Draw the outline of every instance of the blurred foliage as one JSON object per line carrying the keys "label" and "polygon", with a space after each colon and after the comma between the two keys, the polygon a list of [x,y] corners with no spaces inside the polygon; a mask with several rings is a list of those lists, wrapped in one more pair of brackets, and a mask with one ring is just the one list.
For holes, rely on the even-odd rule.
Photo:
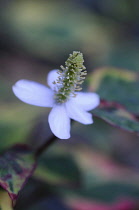
{"label": "blurred foliage", "polygon": [[[85,63],[89,74],[85,84],[86,90],[98,92],[101,97],[101,103],[99,107],[92,112],[95,116],[93,125],[85,126],[76,122],[73,123],[71,133],[72,138],[67,141],[59,140],[40,157],[38,161],[38,166],[33,176],[19,193],[17,201],[14,207],[15,210],[39,210],[44,209],[59,210],[87,210],[97,209],[108,210],[131,210],[139,209],[139,204],[138,200],[139,194],[139,143],[137,134],[139,130],[139,96],[138,92],[139,86],[138,72],[139,66],[139,16],[138,12],[139,4],[138,0],[103,0],[84,0],[59,1],[42,0],[36,1],[30,0],[0,1],[0,21],[1,25],[0,34],[0,84],[1,89],[0,94],[0,135],[1,139],[0,148],[2,162],[0,169],[2,173],[7,170],[11,172],[11,161],[24,167],[35,164],[30,161],[30,157],[25,158],[23,153],[15,158],[13,155],[8,161],[5,151],[13,145],[17,143],[26,143],[36,148],[44,143],[52,135],[47,122],[48,109],[31,106],[24,104],[14,97],[11,90],[11,86],[16,80],[24,78],[35,80],[45,84],[46,73],[53,68],[57,68],[64,63],[69,53],[75,50],[79,50],[84,53]],[[11,201],[6,191],[0,191],[0,208],[3,210],[12,210]],[[21,185],[27,180],[18,178],[19,184],[16,189],[16,194],[20,190]],[[33,175],[30,170],[28,176]],[[9,180],[13,183],[14,179]],[[6,183],[6,179],[2,180]]]}
{"label": "blurred foliage", "polygon": [[[4,5],[1,10],[2,24],[2,31],[1,33],[5,42],[6,47],[7,45],[7,40],[12,41],[12,50],[18,49],[18,52],[28,53],[36,58],[45,59],[50,62],[54,62],[60,64],[65,60],[67,54],[68,54],[74,50],[81,50],[85,55],[87,59],[87,65],[90,67],[104,65],[114,65],[118,67],[129,68],[136,70],[138,70],[138,53],[137,49],[139,44],[136,34],[139,30],[137,20],[138,16],[136,10],[138,4],[135,0],[131,2],[132,1],[112,1],[104,0],[103,2],[97,1],[83,1],[78,2],[78,0],[74,1],[65,1],[61,0],[59,1],[41,0],[37,1],[29,0],[22,1],[15,0],[17,1],[11,1]],[[93,13],[92,11],[90,6],[92,6]]]}
{"label": "blurred foliage", "polygon": [[[39,113],[41,114],[41,110],[40,110],[35,107],[31,107],[28,109],[27,105],[21,105],[13,103],[11,103],[10,106],[10,108],[8,104],[7,105],[3,104],[0,105],[0,116],[1,114],[0,123],[0,135],[2,140],[1,143],[0,151],[2,151],[13,144],[18,143],[25,143],[25,138],[29,135],[30,131],[33,127],[34,126],[33,122]],[[18,121],[17,119],[18,117]]]}
{"label": "blurred foliage", "polygon": [[[36,178],[37,177],[40,177],[42,180],[53,183],[59,184],[61,183],[67,185],[77,185],[80,183],[81,179],[80,175],[80,171],[78,168],[77,164],[71,155],[66,153],[65,154],[61,154],[63,153],[63,150],[56,152],[52,156],[52,154],[48,152],[48,154],[42,156],[39,162],[38,163],[38,167],[35,173]],[[62,167],[65,166],[67,167]]]}

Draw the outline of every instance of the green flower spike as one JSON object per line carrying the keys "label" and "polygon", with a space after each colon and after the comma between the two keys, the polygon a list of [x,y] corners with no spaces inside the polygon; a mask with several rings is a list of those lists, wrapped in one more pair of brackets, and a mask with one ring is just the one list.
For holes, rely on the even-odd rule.
{"label": "green flower spike", "polygon": [[75,97],[76,96],[75,91],[78,91],[82,90],[81,85],[84,81],[85,77],[87,73],[85,66],[83,64],[84,60],[83,58],[83,54],[77,51],[74,51],[73,54],[70,54],[69,57],[65,63],[65,67],[61,65],[61,69],[63,70],[58,70],[59,77],[58,78],[55,82],[54,80],[54,84],[58,84],[58,91],[55,95],[55,99],[57,103],[63,103],[67,101],[71,96]]}

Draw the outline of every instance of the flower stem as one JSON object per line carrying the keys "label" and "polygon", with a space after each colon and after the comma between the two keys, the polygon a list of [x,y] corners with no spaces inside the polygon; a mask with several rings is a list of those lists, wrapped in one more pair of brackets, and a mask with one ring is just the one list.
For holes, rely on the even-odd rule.
{"label": "flower stem", "polygon": [[53,136],[48,140],[36,150],[35,155],[36,158],[38,158],[44,151],[58,139],[55,135],[51,135]]}

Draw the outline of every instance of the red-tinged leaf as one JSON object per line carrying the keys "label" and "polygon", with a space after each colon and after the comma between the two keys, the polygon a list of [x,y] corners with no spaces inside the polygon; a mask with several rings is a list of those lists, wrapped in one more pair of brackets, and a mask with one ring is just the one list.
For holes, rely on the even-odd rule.
{"label": "red-tinged leaf", "polygon": [[95,116],[99,117],[112,125],[128,131],[133,132],[139,133],[139,122],[137,118],[139,114],[139,95],[137,90],[139,89],[139,83],[138,74],[134,72],[132,72],[125,70],[110,67],[106,68],[102,68],[98,69],[91,74],[89,78],[89,90],[97,92],[100,96],[101,100],[101,102],[100,106],[96,109],[92,111]]}
{"label": "red-tinged leaf", "polygon": [[110,102],[116,102],[124,106],[127,110],[135,115],[139,116],[139,96],[138,92],[139,88],[139,83],[138,74],[134,72],[132,72],[125,70],[109,67],[107,68],[102,68],[98,69],[91,74],[89,78],[89,90],[92,91],[96,92],[100,95],[101,99],[103,99]]}
{"label": "red-tinged leaf", "polygon": [[36,166],[36,162],[33,154],[30,148],[27,147],[29,146],[23,145],[17,145],[11,148],[2,155],[1,154],[0,161],[0,184],[8,193],[12,200],[18,199],[17,198],[18,194],[25,184],[27,180],[32,174]]}
{"label": "red-tinged leaf", "polygon": [[100,105],[99,108],[96,109],[92,111],[94,115],[104,120],[110,124],[119,128],[126,130],[130,132],[134,132],[138,134],[139,134],[139,122],[135,117],[135,116],[126,110],[121,106],[115,103],[110,103],[105,101],[105,103]]}

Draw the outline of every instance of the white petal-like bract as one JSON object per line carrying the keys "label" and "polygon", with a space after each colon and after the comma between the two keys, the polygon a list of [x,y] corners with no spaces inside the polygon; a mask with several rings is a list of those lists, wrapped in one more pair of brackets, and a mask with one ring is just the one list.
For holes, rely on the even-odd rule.
{"label": "white petal-like bract", "polygon": [[63,104],[59,105],[55,105],[52,109],[49,115],[48,120],[50,127],[55,136],[56,136],[61,139],[66,139],[70,138],[70,119],[67,114],[65,107],[65,105]]}
{"label": "white petal-like bract", "polygon": [[74,103],[76,107],[76,104],[80,106],[82,108],[87,111],[89,111],[97,107],[100,103],[100,98],[98,94],[94,93],[93,93],[78,92],[75,94],[77,94],[75,98],[71,98],[73,104]]}
{"label": "white petal-like bract", "polygon": [[93,123],[92,114],[89,113],[83,109],[78,104],[74,104],[72,100],[68,100],[70,101],[67,101],[65,105],[66,105],[66,107],[67,113],[70,118],[83,124],[91,124]]}
{"label": "white petal-like bract", "polygon": [[16,96],[22,101],[29,104],[44,107],[53,107],[54,103],[54,92],[50,89],[46,87],[46,86],[36,82],[27,80],[19,80],[18,83],[17,81],[13,87],[13,91]]}

